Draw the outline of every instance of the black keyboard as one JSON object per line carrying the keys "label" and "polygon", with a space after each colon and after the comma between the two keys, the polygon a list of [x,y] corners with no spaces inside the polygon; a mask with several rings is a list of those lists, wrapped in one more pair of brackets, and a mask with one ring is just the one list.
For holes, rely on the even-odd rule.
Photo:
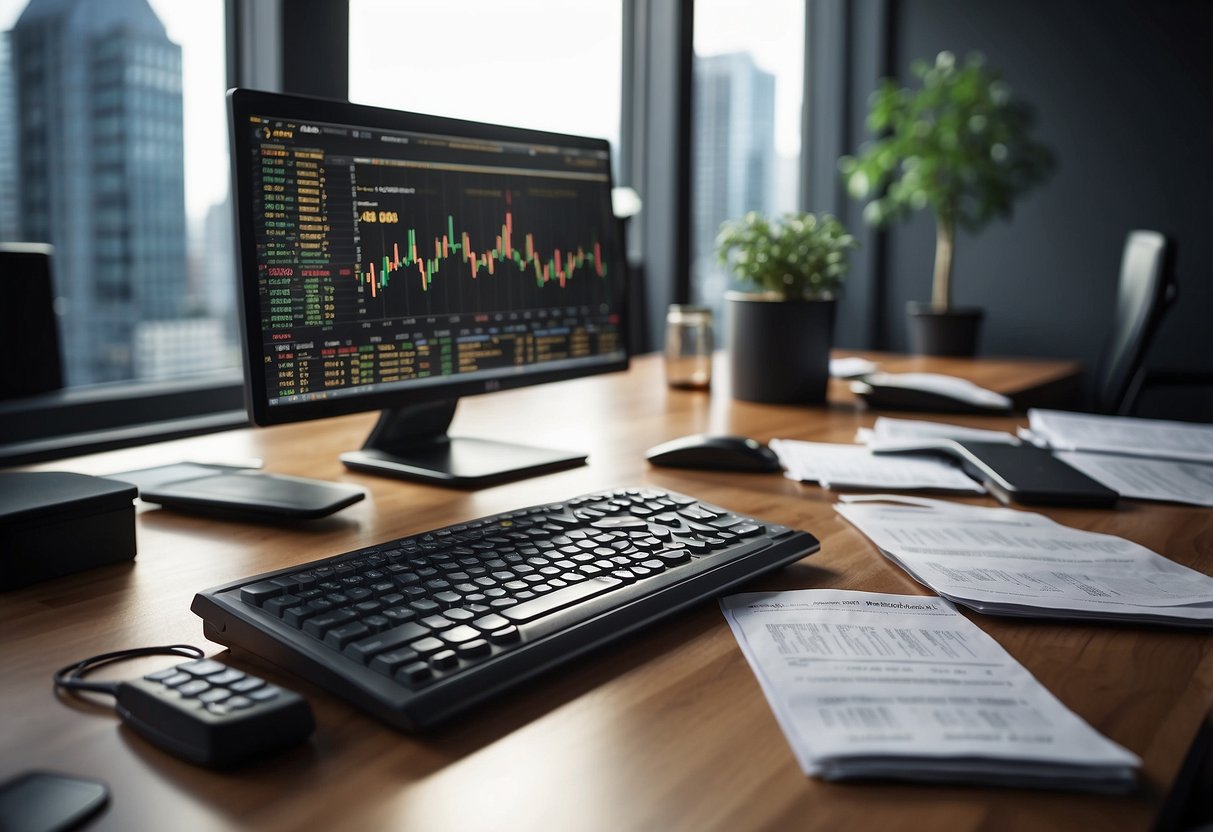
{"label": "black keyboard", "polygon": [[203,619],[206,639],[254,652],[317,683],[394,726],[413,730],[438,723],[513,685],[688,606],[716,596],[764,572],[789,564],[819,550],[813,535],[744,516],[679,494],[648,489],[628,489],[591,494],[561,503],[523,509],[443,528],[224,585],[197,594],[190,609]]}

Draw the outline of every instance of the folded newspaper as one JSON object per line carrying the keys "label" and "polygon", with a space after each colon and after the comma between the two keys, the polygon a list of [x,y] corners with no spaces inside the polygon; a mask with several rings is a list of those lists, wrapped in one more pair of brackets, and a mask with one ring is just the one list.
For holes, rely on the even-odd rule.
{"label": "folded newspaper", "polygon": [[843,496],[834,509],[868,537],[890,559],[918,581],[953,602],[988,614],[1109,621],[1129,621],[1188,627],[1213,627],[1213,578],[1169,560],[1143,546],[1123,538],[1070,528],[1039,514],[1002,508],[987,508],[915,497],[887,495]]}
{"label": "folded newspaper", "polygon": [[834,590],[738,594],[721,599],[721,608],[804,772],[824,779],[875,778],[1114,792],[1131,790],[1141,761],[1132,753],[1102,736],[1064,705],[992,639],[942,598]]}

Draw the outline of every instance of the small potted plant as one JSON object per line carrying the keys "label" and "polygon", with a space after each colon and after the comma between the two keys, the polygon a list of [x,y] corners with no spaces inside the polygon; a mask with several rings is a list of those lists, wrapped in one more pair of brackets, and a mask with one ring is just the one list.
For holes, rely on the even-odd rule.
{"label": "small potted plant", "polygon": [[740,283],[756,290],[751,292],[730,291],[726,295],[726,321],[733,396],[740,399],[761,402],[824,402],[835,314],[835,297],[846,278],[849,252],[857,243],[838,220],[828,214],[790,213],[774,220],[752,211],[739,219],[724,223],[716,241],[717,259],[732,270]]}
{"label": "small potted plant", "polygon": [[976,52],[960,67],[950,52],[941,52],[933,65],[917,60],[911,70],[922,81],[920,90],[900,89],[888,78],[871,98],[868,129],[881,137],[864,145],[855,157],[843,157],[838,165],[854,198],[873,197],[864,209],[865,220],[878,226],[928,207],[936,218],[936,251],[931,304],[910,303],[911,345],[915,352],[939,355],[974,355],[982,310],[955,308],[952,295],[953,258],[957,227],[976,233],[996,217],[1010,217],[1014,199],[1049,175],[1054,164],[1051,152],[1031,136],[1033,117],[1030,107],[1013,97],[1010,89]]}

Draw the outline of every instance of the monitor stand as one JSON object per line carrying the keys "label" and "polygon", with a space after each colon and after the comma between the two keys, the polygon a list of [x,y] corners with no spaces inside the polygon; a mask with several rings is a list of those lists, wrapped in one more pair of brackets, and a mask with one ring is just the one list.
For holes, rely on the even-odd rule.
{"label": "monitor stand", "polygon": [[387,476],[421,480],[454,487],[475,488],[577,466],[585,463],[586,454],[534,447],[471,437],[451,437],[446,433],[455,413],[457,399],[385,409],[361,450],[343,453],[340,458],[347,467]]}

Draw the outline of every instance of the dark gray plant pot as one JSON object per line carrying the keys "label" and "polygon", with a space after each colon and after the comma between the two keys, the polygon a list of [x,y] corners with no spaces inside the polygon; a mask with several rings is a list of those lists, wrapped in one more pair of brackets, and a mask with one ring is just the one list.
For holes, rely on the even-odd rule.
{"label": "dark gray plant pot", "polygon": [[795,301],[775,300],[762,296],[729,291],[726,295],[727,334],[733,397],[748,401],[770,403],[821,403],[825,402],[829,375],[829,354],[832,343],[835,314],[835,300]]}
{"label": "dark gray plant pot", "polygon": [[960,308],[938,313],[930,303],[909,302],[907,306],[910,346],[913,353],[921,355],[960,357],[971,357],[976,356],[981,324],[985,311],[977,308]]}

